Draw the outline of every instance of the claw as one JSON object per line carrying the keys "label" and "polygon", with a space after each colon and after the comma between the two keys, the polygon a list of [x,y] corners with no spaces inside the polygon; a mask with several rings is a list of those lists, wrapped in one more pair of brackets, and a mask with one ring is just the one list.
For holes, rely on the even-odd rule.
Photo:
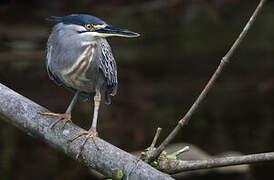
{"label": "claw", "polygon": [[62,117],[58,117],[58,119],[57,119],[49,126],[51,130],[60,120],[61,122],[62,118]]}
{"label": "claw", "polygon": [[96,138],[98,135],[97,131],[95,135],[96,136],[92,135],[88,137],[91,138],[97,149],[100,149],[97,142]]}
{"label": "claw", "polygon": [[64,120],[64,122],[61,128],[63,129],[68,122],[72,122],[71,117],[71,113],[66,113],[62,114],[49,112],[38,112],[42,115],[53,116],[58,117],[49,127],[51,130],[59,121]]}
{"label": "claw", "polygon": [[39,112],[39,114],[43,115],[54,116],[59,117],[61,115],[59,113],[45,112]]}
{"label": "claw", "polygon": [[65,125],[69,122],[72,123],[72,121],[70,117],[69,119],[68,119],[63,122],[63,127],[62,125],[61,129],[64,129]]}
{"label": "claw", "polygon": [[71,139],[68,141],[72,142],[78,138],[84,135],[87,135],[89,133],[87,132],[83,132],[85,133],[80,133],[76,135]]}
{"label": "claw", "polygon": [[100,149],[97,142],[96,138],[98,135],[98,133],[96,131],[90,130],[87,132],[80,133],[76,135],[71,139],[68,141],[72,142],[78,138],[84,135],[86,135],[86,137],[84,141],[80,147],[80,150],[76,157],[76,159],[78,159],[83,150],[85,145],[88,140],[88,139],[92,139],[92,140],[94,144],[98,150]]}

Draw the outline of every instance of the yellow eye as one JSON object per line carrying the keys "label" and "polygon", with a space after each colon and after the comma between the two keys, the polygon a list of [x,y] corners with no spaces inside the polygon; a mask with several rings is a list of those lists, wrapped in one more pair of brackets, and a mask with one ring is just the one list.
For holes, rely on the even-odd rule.
{"label": "yellow eye", "polygon": [[85,28],[89,30],[93,29],[93,25],[91,24],[87,24],[86,23]]}

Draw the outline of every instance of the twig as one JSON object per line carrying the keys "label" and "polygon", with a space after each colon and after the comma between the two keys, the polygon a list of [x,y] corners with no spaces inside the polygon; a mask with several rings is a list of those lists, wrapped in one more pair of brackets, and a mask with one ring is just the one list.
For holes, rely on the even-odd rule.
{"label": "twig", "polygon": [[150,149],[154,149],[156,143],[162,129],[163,128],[157,128],[157,130],[155,134],[154,138],[151,145],[150,144]]}
{"label": "twig", "polygon": [[179,121],[177,125],[173,130],[168,136],[155,151],[150,154],[150,157],[148,157],[147,161],[150,162],[156,159],[165,148],[175,137],[183,126],[188,123],[193,114],[198,108],[201,103],[205,98],[209,91],[213,86],[216,80],[220,75],[224,68],[226,64],[230,62],[231,57],[239,46],[242,41],[246,35],[248,31],[253,24],[257,16],[261,10],[266,0],[261,0],[248,22],[234,43],[230,49],[227,53],[222,59],[218,67],[215,72],[210,79],[201,93],[191,107],[183,118]]}
{"label": "twig", "polygon": [[173,153],[172,154],[176,156],[180,155],[181,154],[190,150],[189,146],[185,146],[184,148],[180,149],[180,150]]}
{"label": "twig", "polygon": [[177,173],[185,171],[205,169],[221,167],[236,165],[248,164],[262,162],[270,161],[274,161],[274,152],[271,152],[267,153],[263,153],[247,155],[239,156],[227,157],[217,158],[205,160],[194,160],[190,161],[176,160],[171,160],[165,157],[163,159],[159,159],[158,164],[158,169],[164,172],[169,173]]}
{"label": "twig", "polygon": [[[65,129],[61,129],[62,124],[57,124],[52,130],[49,127],[53,120],[51,117],[43,116],[38,113],[41,112],[48,112],[48,110],[15,92],[0,83],[0,117],[10,123],[16,126],[30,135],[38,138],[58,150],[75,159],[84,138],[80,138],[72,143],[67,142],[74,136],[74,134],[85,131],[72,123],[67,124]],[[174,179],[153,168],[136,157],[106,142],[98,137],[97,141],[101,148],[98,151],[93,142],[88,141],[84,148],[82,153],[78,161],[89,167],[98,171],[105,175],[107,177],[116,177],[118,172],[122,171],[125,179],[137,180],[141,179],[169,180]],[[135,170],[131,172],[132,169],[136,169]],[[137,166],[138,164],[138,168],[134,168]]]}

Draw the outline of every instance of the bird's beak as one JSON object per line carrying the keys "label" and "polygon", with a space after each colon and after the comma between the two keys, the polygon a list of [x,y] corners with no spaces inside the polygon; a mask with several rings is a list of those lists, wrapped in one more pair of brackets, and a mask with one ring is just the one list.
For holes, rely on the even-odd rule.
{"label": "bird's beak", "polygon": [[96,29],[95,32],[99,33],[101,36],[106,37],[115,36],[122,37],[126,37],[130,38],[132,37],[136,37],[141,36],[137,33],[132,31],[130,31],[126,29],[121,29],[113,27],[108,25],[109,26],[107,26],[100,28]]}

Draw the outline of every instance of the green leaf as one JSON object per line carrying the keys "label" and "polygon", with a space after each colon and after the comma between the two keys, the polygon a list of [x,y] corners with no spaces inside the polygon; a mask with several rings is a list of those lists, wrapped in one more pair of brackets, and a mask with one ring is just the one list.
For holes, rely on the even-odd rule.
{"label": "green leaf", "polygon": [[148,147],[144,150],[148,151],[151,150],[151,149],[152,148]]}
{"label": "green leaf", "polygon": [[150,164],[154,167],[157,167],[158,166],[158,162],[156,161],[154,161]]}
{"label": "green leaf", "polygon": [[117,177],[118,179],[122,179],[123,177],[123,171],[121,170],[120,169],[117,173]]}
{"label": "green leaf", "polygon": [[168,160],[169,159],[171,159],[175,160],[176,159],[176,155],[172,154],[171,154],[167,155]]}

